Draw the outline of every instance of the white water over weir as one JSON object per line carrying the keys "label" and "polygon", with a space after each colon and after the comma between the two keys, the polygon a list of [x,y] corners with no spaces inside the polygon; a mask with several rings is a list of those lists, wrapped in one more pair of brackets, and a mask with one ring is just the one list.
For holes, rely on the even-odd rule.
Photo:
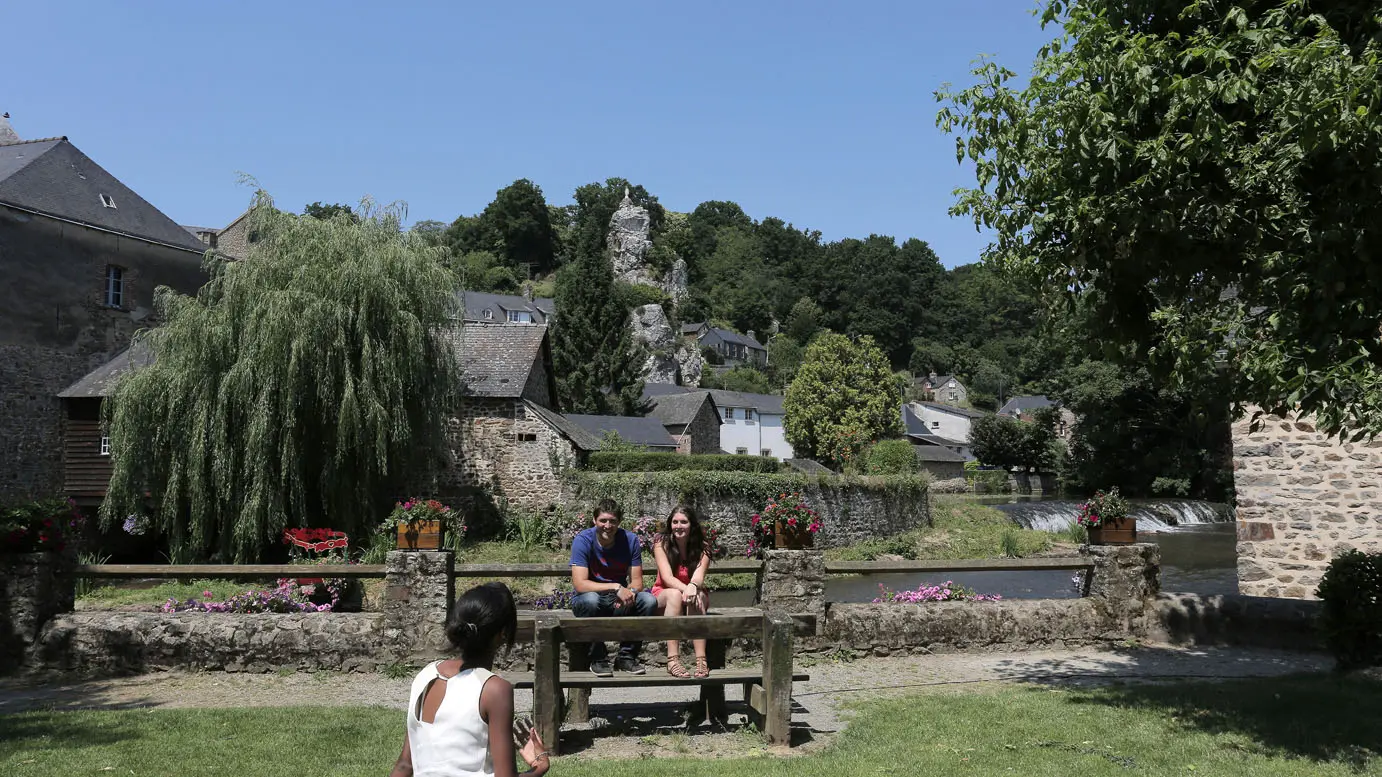
{"label": "white water over weir", "polygon": [[[1226,504],[1192,500],[1171,500],[1132,501],[1130,514],[1137,519],[1139,531],[1173,531],[1178,527],[1229,522],[1234,520],[1233,508]],[[1081,502],[1072,500],[1053,500],[1049,501],[1027,501],[990,505],[1009,515],[1015,523],[1024,528],[1055,532],[1061,531],[1073,525]]]}

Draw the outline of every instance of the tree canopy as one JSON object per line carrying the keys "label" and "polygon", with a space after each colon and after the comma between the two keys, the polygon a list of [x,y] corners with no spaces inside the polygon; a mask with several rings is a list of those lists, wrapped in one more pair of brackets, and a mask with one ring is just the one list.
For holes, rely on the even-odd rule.
{"label": "tree canopy", "polygon": [[939,126],[957,135],[957,156],[976,165],[976,186],[962,193],[954,210],[995,233],[988,260],[1040,283],[1054,299],[1081,298],[1111,344],[1131,344],[1151,368],[1187,384],[1227,366],[1232,400],[1278,413],[1313,412],[1323,430],[1382,431],[1382,264],[1382,58],[1382,20],[1374,3],[1361,0],[1246,0],[1236,3],[1172,0],[1050,0],[1042,13],[1043,24],[1061,26],[1062,36],[1040,50],[1025,86],[1016,89],[1013,72],[987,60],[974,71],[978,83],[962,90],[940,89]]}
{"label": "tree canopy", "polygon": [[160,288],[156,302],[164,325],[141,333],[135,345],[150,350],[155,361],[123,379],[105,405],[114,471],[101,515],[107,525],[156,504],[154,517],[179,561],[210,554],[224,560],[251,561],[288,526],[328,526],[351,533],[374,528],[382,506],[405,485],[405,478],[427,472],[439,459],[443,420],[457,376],[454,353],[443,334],[455,311],[455,277],[442,265],[442,251],[399,229],[401,209],[361,206],[354,219],[301,217],[275,210],[261,192],[249,217],[259,237],[241,261],[207,260],[210,280],[193,299]]}
{"label": "tree canopy", "polygon": [[901,434],[900,388],[885,355],[869,335],[854,340],[842,334],[826,333],[817,337],[809,347],[784,399],[784,434],[797,455],[833,463],[841,467],[850,465],[869,443]]}

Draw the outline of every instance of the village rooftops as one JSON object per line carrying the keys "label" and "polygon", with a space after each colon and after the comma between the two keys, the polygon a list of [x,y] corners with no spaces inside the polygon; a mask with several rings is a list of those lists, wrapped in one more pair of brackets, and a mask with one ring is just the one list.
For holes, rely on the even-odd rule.
{"label": "village rooftops", "polygon": [[200,254],[208,247],[85,155],[63,136],[30,141],[0,142],[0,204],[32,213]]}
{"label": "village rooftops", "polygon": [[72,399],[103,398],[111,395],[121,378],[134,371],[153,363],[153,351],[142,341],[137,341],[129,348],[121,352],[58,394],[60,398]]}
{"label": "village rooftops", "polygon": [[1010,398],[997,413],[1001,415],[1020,416],[1041,408],[1058,406],[1055,401],[1044,395],[1026,395]]}
{"label": "village rooftops", "polygon": [[714,408],[714,401],[709,391],[703,390],[681,394],[668,394],[649,397],[654,404],[649,412],[649,416],[657,419],[664,425],[684,426],[693,423],[702,406],[708,401],[711,405],[718,424],[720,417],[718,409]]}
{"label": "village rooftops", "polygon": [[457,293],[461,301],[463,310],[463,319],[468,322],[492,323],[545,324],[554,312],[556,303],[550,298],[539,298],[531,299],[518,295],[507,295],[470,291],[461,291]]}
{"label": "village rooftops", "polygon": [[981,418],[991,415],[987,412],[953,406],[935,402],[925,401],[913,403],[922,406],[932,410],[963,416],[973,419]]}
{"label": "village rooftops", "polygon": [[692,393],[708,393],[719,408],[752,408],[761,414],[774,415],[783,415],[783,397],[779,395],[762,394],[711,389],[704,389],[666,384],[657,384],[649,383],[644,386],[643,397],[654,402],[661,396]]}
{"label": "village rooftops", "polygon": [[601,442],[609,432],[617,433],[623,442],[654,450],[663,450],[673,453],[677,448],[677,443],[666,430],[661,421],[653,417],[608,416],[596,415],[566,414],[564,418]]}
{"label": "village rooftops", "polygon": [[952,447],[963,447],[969,444],[963,441],[944,437],[940,435],[930,434],[917,434],[909,433],[907,436],[914,441],[929,446]]}
{"label": "village rooftops", "polygon": [[966,462],[966,457],[945,447],[929,445],[914,445],[913,449],[919,461],[926,462]]}
{"label": "village rooftops", "polygon": [[[502,398],[517,398],[523,396],[533,368],[541,359],[543,363],[550,363],[544,352],[548,348],[546,327],[515,324],[488,324],[466,323],[453,337],[458,347],[464,393],[471,396]],[[555,386],[549,386],[549,396],[555,396]]]}

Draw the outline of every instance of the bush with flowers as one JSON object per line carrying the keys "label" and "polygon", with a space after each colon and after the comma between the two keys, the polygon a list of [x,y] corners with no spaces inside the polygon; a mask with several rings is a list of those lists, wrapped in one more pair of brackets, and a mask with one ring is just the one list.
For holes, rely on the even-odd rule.
{"label": "bush with flowers", "polygon": [[1112,523],[1127,516],[1129,512],[1129,504],[1116,487],[1107,492],[1099,491],[1088,501],[1082,504],[1077,512],[1076,521],[1078,525],[1087,528],[1098,528],[1107,523]]}
{"label": "bush with flowers", "polygon": [[800,494],[795,493],[782,493],[776,498],[770,499],[762,511],[751,516],[751,536],[748,546],[747,555],[754,556],[762,551],[775,548],[776,537],[775,526],[780,521],[787,531],[805,531],[811,534],[818,534],[823,527],[820,515],[806,505]]}
{"label": "bush with flowers", "polygon": [[959,601],[993,602],[1002,601],[1002,596],[995,594],[977,594],[973,590],[954,584],[951,580],[937,585],[922,584],[913,590],[893,591],[880,583],[880,596],[874,599],[873,603],[915,603]]}
{"label": "bush with flowers", "polygon": [[0,508],[0,549],[14,553],[46,552],[61,552],[72,549],[80,537],[85,521],[73,499],[55,498],[14,504]]}
{"label": "bush with flowers", "polygon": [[212,601],[212,591],[204,591],[200,599],[194,598],[183,601],[169,599],[160,608],[162,612],[257,613],[331,612],[336,606],[336,601],[318,603],[312,601],[292,579],[280,579],[273,590],[250,590],[222,602]]}

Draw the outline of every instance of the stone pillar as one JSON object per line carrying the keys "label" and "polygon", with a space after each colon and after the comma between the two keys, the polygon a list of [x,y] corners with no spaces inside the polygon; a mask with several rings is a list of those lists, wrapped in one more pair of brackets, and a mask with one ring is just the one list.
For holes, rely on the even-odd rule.
{"label": "stone pillar", "polygon": [[449,648],[445,633],[445,624],[454,599],[454,554],[449,551],[390,551],[386,558],[386,590],[384,602],[384,638],[397,660],[429,660],[448,654]]}
{"label": "stone pillar", "polygon": [[0,671],[18,668],[37,639],[44,625],[57,614],[73,611],[75,591],[70,555],[50,552],[0,555]]}
{"label": "stone pillar", "polygon": [[1138,543],[1131,545],[1083,545],[1080,550],[1081,555],[1089,557],[1095,564],[1086,586],[1088,596],[1096,602],[1110,619],[1112,627],[1130,633],[1140,633],[1145,625],[1144,621],[1153,599],[1160,591],[1160,547],[1153,543]]}
{"label": "stone pillar", "polygon": [[821,634],[825,624],[825,566],[823,552],[819,550],[769,550],[765,552],[764,569],[761,580],[760,597],[761,606],[765,613],[810,614],[816,616],[816,633]]}

